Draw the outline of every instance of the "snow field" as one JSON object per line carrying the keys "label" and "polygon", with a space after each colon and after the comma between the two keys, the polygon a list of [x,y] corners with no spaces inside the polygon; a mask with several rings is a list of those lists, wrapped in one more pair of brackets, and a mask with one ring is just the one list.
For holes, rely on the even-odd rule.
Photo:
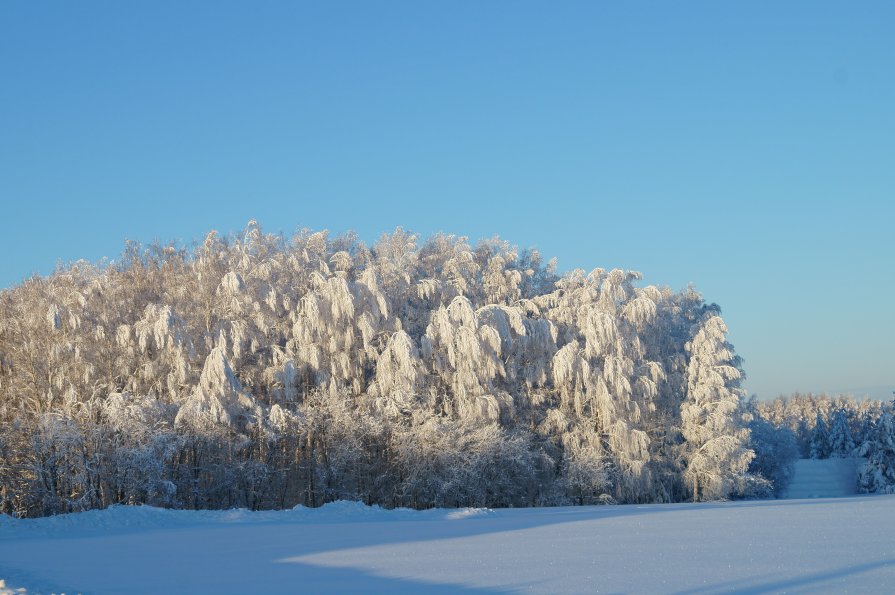
{"label": "snow field", "polygon": [[857,492],[857,472],[859,465],[863,464],[865,460],[858,458],[831,458],[829,459],[800,459],[795,462],[795,474],[787,492],[787,497],[794,499],[842,497],[853,495]]}
{"label": "snow field", "polygon": [[841,499],[791,500],[688,504],[541,508],[537,509],[385,510],[354,503],[335,503],[319,508],[272,512],[224,511],[172,511],[143,507],[115,507],[108,510],[29,520],[0,517],[0,575],[8,589],[26,588],[28,593],[344,593],[494,593],[498,592],[563,593],[871,592],[886,593],[895,582],[895,496],[862,496]]}

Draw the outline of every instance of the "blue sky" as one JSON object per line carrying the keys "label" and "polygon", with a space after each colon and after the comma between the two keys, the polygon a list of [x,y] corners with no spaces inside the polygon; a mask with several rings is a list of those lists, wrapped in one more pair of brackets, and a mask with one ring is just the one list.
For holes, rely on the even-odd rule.
{"label": "blue sky", "polygon": [[642,271],[646,282],[682,288],[692,281],[708,300],[720,304],[747,373],[746,388],[764,398],[794,391],[865,390],[883,398],[895,388],[895,29],[895,5],[889,2],[609,3],[460,2],[238,3],[214,2],[6,2],[0,8],[0,286],[11,286],[34,272],[51,273],[55,262],[117,256],[125,238],[192,241],[211,229],[234,232],[254,217],[269,231],[301,229],[355,230],[367,241],[400,225],[424,236],[440,230],[476,239],[496,235],[559,259],[560,270],[620,267]]}

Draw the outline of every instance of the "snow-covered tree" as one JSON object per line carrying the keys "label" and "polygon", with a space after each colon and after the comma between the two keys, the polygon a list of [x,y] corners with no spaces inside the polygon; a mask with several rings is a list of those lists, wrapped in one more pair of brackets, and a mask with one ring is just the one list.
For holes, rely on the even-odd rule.
{"label": "snow-covered tree", "polygon": [[687,396],[681,407],[681,430],[685,441],[684,457],[686,464],[684,474],[691,486],[693,500],[697,501],[729,497],[742,487],[748,466],[755,453],[748,448],[749,432],[744,423],[741,405],[742,390],[738,387],[742,374],[731,346],[726,339],[727,327],[717,314],[709,308],[696,326],[693,338],[686,344],[689,357]]}
{"label": "snow-covered tree", "polygon": [[[130,242],[114,263],[74,263],[0,293],[0,511],[39,515],[124,502],[186,507],[282,507],[320,504],[335,498],[357,498],[386,505],[505,505],[662,501],[727,497],[738,492],[748,458],[735,355],[697,292],[641,285],[639,273],[617,270],[574,271],[562,276],[534,250],[521,250],[495,237],[474,244],[464,237],[440,234],[423,241],[399,228],[368,247],[355,236],[302,229],[290,237],[266,233],[252,220],[239,234],[210,233],[194,248]],[[814,396],[780,404],[785,418],[846,408],[850,418],[879,418],[878,408]]]}
{"label": "snow-covered tree", "polygon": [[830,457],[830,442],[828,429],[822,415],[818,410],[813,428],[811,431],[809,445],[809,456],[813,459],[824,459]]}
{"label": "snow-covered tree", "polygon": [[870,434],[859,448],[857,454],[866,458],[865,464],[859,469],[858,486],[861,491],[873,493],[895,493],[895,419],[889,411],[885,411],[878,420]]}
{"label": "snow-covered tree", "polygon": [[774,496],[779,497],[785,494],[793,478],[795,469],[794,464],[799,457],[798,447],[795,435],[788,427],[777,427],[755,414],[749,425],[750,433],[750,447],[756,455],[750,463],[749,472],[765,478],[771,482]]}
{"label": "snow-covered tree", "polygon": [[830,456],[842,458],[851,457],[855,448],[855,443],[849,425],[849,421],[845,409],[840,408],[833,413],[830,425],[828,440],[829,438]]}
{"label": "snow-covered tree", "polygon": [[214,434],[222,430],[240,432],[244,431],[259,415],[260,411],[251,397],[245,393],[221,348],[215,348],[207,357],[197,386],[187,400],[181,405],[175,420],[176,427],[201,434]]}

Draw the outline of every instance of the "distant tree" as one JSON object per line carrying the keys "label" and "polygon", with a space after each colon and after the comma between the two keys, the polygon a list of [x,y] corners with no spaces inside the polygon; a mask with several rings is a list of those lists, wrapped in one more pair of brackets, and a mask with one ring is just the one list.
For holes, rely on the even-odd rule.
{"label": "distant tree", "polygon": [[773,495],[779,498],[785,494],[794,476],[794,463],[799,457],[798,447],[795,434],[787,427],[778,427],[756,415],[749,424],[750,434],[750,446],[755,453],[755,457],[751,462],[749,468],[750,473],[759,475],[769,480],[772,484]]}
{"label": "distant tree", "polygon": [[857,454],[867,459],[859,471],[858,478],[858,486],[861,491],[875,493],[895,493],[895,420],[890,412],[886,411],[880,417],[873,430],[860,447]]}
{"label": "distant tree", "polygon": [[811,432],[805,419],[800,417],[797,422],[797,426],[795,431],[800,457],[805,458],[810,458],[810,442]]}
{"label": "distant tree", "polygon": [[824,459],[829,457],[830,453],[830,444],[829,433],[825,422],[821,413],[818,411],[816,415],[815,423],[810,435],[809,448],[809,456],[813,459]]}
{"label": "distant tree", "polygon": [[840,458],[851,457],[855,448],[855,443],[849,425],[849,421],[845,408],[840,408],[835,411],[832,416],[829,433],[830,456]]}

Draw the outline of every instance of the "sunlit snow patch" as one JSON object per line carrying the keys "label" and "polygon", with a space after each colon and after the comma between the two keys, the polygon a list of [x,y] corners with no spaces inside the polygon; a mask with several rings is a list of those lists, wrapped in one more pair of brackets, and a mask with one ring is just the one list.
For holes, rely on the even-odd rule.
{"label": "sunlit snow patch", "polygon": [[0,579],[0,595],[21,595],[27,593],[26,589],[22,588],[14,588],[6,584],[5,580]]}
{"label": "sunlit snow patch", "polygon": [[479,517],[493,514],[494,510],[487,508],[465,508],[449,512],[447,514],[445,518],[449,520],[453,520],[464,519],[474,517]]}

